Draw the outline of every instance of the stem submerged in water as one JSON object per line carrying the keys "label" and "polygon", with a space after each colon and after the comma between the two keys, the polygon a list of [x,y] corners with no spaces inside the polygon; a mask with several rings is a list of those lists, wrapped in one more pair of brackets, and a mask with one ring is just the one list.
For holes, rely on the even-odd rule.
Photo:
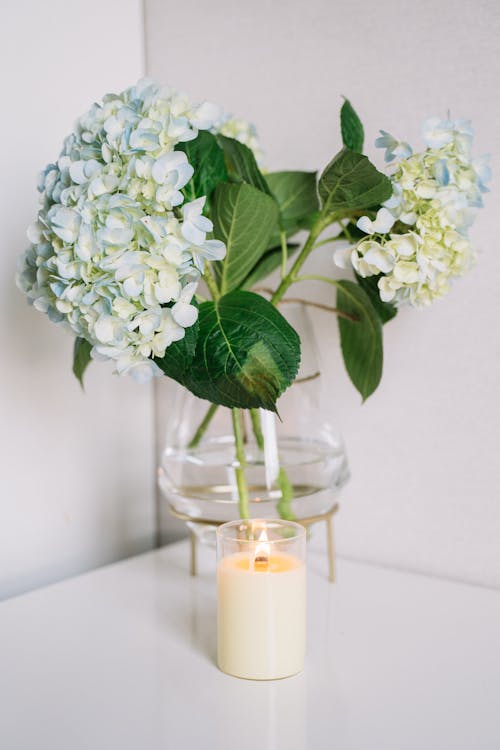
{"label": "stem submerged in water", "polygon": [[261,427],[261,422],[260,415],[258,409],[251,409],[250,412],[252,427],[257,446],[262,452],[264,449],[264,438]]}
{"label": "stem submerged in water", "polygon": [[[278,459],[280,464],[279,471],[276,481],[280,491],[280,498],[277,504],[277,509],[280,517],[286,520],[295,520],[295,516],[292,509],[292,501],[294,496],[293,487],[285,468],[281,464],[281,459],[278,455]],[[271,438],[267,433],[265,436],[262,430],[261,416],[259,410],[253,409],[250,411],[253,431],[257,446],[261,451],[265,452],[265,443],[266,439]],[[267,460],[264,454],[264,463]]]}
{"label": "stem submerged in water", "polygon": [[218,405],[214,404],[211,404],[188,445],[189,450],[198,446],[212,419],[218,409]]}
{"label": "stem submerged in water", "polygon": [[281,519],[294,521],[296,518],[292,509],[292,502],[294,494],[293,491],[293,487],[286,471],[283,467],[280,467],[279,473],[277,481],[281,493],[281,497],[277,505],[277,509]]}
{"label": "stem submerged in water", "polygon": [[231,409],[233,429],[235,440],[235,450],[236,458],[235,473],[239,499],[239,510],[240,518],[245,519],[250,518],[249,499],[249,494],[245,471],[246,465],[246,457],[243,436],[241,416],[239,408]]}

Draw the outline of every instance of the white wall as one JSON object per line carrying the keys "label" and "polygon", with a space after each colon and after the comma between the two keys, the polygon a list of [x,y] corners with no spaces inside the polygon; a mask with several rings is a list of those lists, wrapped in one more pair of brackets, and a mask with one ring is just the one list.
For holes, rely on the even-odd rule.
{"label": "white wall", "polygon": [[0,67],[2,71],[0,214],[2,261],[0,268],[0,386],[1,402],[0,441],[0,598],[152,547],[155,528],[152,414],[152,390],[112,376],[103,364],[89,367],[85,395],[71,374],[72,338],[28,306],[14,284],[17,257],[26,245],[25,228],[34,219],[37,203],[36,183],[39,170],[58,155],[63,140],[75,120],[96,98],[110,90],[121,90],[143,74],[143,39],[142,10],[140,0],[44,0],[18,0],[1,4],[0,13]]}
{"label": "white wall", "polygon": [[[257,124],[270,168],[319,168],[341,147],[337,121],[341,94],[349,95],[365,122],[369,154],[381,164],[381,156],[370,145],[381,127],[417,143],[420,121],[433,114],[472,117],[477,130],[477,150],[491,152],[496,175],[500,174],[500,106],[497,94],[500,71],[500,6],[493,0],[454,0],[407,2],[396,0],[336,2],[332,0],[256,0],[252,3],[146,0],[147,72],[198,97],[212,99]],[[473,235],[484,252],[476,269],[444,300],[426,312],[407,310],[386,328],[386,371],[381,389],[363,407],[344,374],[329,317],[316,315],[317,330],[324,343],[324,368],[329,374],[331,399],[325,404],[340,423],[350,454],[353,475],[339,517],[337,538],[340,552],[357,558],[500,587],[500,413],[498,391],[500,369],[499,316],[500,253],[497,246],[498,178]],[[328,249],[309,266],[326,274],[333,271]],[[330,288],[304,285],[303,291],[330,301]]]}

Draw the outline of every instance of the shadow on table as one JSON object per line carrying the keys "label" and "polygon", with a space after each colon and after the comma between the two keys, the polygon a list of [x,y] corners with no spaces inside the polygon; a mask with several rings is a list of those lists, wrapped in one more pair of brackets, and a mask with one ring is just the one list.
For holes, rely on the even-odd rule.
{"label": "shadow on table", "polygon": [[[155,561],[155,571],[156,581],[155,602],[157,615],[160,620],[161,628],[172,637],[194,649],[214,665],[216,665],[216,587],[214,572],[202,570],[195,578],[189,574],[187,560],[175,560],[159,555]],[[171,575],[175,568],[175,576]]]}

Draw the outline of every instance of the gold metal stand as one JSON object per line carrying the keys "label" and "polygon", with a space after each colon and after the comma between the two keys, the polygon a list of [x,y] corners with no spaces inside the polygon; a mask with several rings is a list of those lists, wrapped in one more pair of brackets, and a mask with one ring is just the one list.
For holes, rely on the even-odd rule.
{"label": "gold metal stand", "polygon": [[[307,529],[314,524],[320,522],[324,522],[326,526],[327,538],[328,568],[328,580],[333,583],[335,580],[335,557],[333,516],[337,513],[339,506],[336,502],[331,510],[326,513],[298,520],[298,522]],[[195,517],[184,514],[177,511],[169,503],[169,511],[175,517],[183,521],[210,526],[218,526],[225,522],[215,520]],[[197,545],[198,539],[196,533],[190,529],[190,574],[195,577],[197,573]]]}

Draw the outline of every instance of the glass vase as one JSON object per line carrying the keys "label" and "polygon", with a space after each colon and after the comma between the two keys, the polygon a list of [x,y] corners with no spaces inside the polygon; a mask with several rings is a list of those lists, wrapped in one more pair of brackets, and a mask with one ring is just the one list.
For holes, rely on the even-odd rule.
{"label": "glass vase", "polygon": [[[301,303],[286,303],[280,309],[300,336],[302,353],[300,370],[296,379],[278,401],[279,416],[263,410],[240,410],[241,427],[244,439],[246,480],[248,485],[250,517],[300,520],[329,512],[337,502],[338,493],[349,477],[347,458],[342,439],[325,414],[314,332],[305,306]],[[239,465],[236,457],[231,410],[199,399],[174,382],[165,378],[158,389],[159,412],[165,415],[162,452],[159,469],[159,484],[172,510],[188,520],[221,523],[239,518],[236,470]]]}

